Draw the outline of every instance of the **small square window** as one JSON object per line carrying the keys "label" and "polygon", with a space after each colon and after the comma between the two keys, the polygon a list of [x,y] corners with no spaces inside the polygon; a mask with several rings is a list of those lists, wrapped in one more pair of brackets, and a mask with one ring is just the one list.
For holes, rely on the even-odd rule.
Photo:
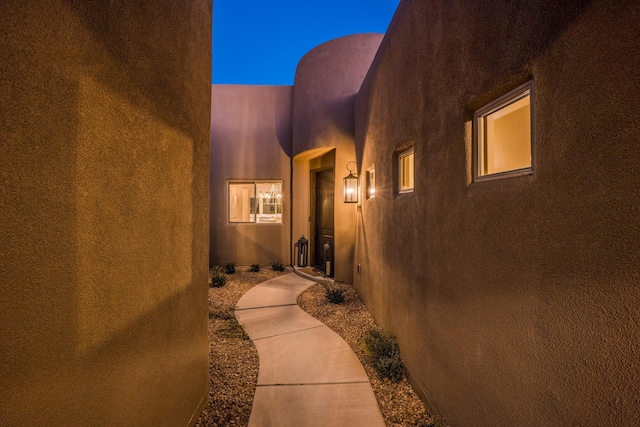
{"label": "small square window", "polygon": [[262,182],[252,181],[242,181],[240,182],[229,182],[228,186],[229,190],[228,194],[229,218],[229,223],[282,223],[282,182],[276,181],[266,181]]}
{"label": "small square window", "polygon": [[398,154],[398,169],[399,173],[398,188],[398,193],[405,193],[412,192],[414,188],[414,152],[413,148],[411,148]]}
{"label": "small square window", "polygon": [[474,128],[475,154],[474,158],[475,180],[479,181],[512,176],[518,176],[533,173],[532,161],[533,145],[533,110],[532,106],[533,90],[533,82],[529,82],[496,100],[477,111],[474,116]]}
{"label": "small square window", "polygon": [[370,199],[375,197],[376,188],[375,179],[375,169],[371,169],[367,170],[366,179],[366,199]]}

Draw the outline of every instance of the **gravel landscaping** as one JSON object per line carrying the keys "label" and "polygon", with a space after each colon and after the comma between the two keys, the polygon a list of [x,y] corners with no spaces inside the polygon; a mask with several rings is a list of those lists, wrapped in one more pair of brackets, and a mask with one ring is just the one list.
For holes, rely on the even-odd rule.
{"label": "gravel landscaping", "polygon": [[[256,386],[259,366],[259,358],[256,348],[237,322],[233,310],[239,298],[256,284],[293,271],[287,266],[284,272],[274,272],[266,265],[257,272],[249,272],[249,266],[239,266],[234,274],[227,275],[226,286],[209,289],[210,388],[208,402],[195,426],[247,426]],[[361,345],[363,338],[367,331],[375,326],[373,319],[353,288],[349,285],[335,284],[344,294],[344,301],[339,304],[329,303],[325,297],[325,289],[320,285],[314,285],[299,296],[298,302],[302,309],[324,323],[341,336],[351,347],[361,361],[370,380],[383,415],[388,426],[444,426],[443,421],[431,418],[405,377],[397,384],[387,379],[381,380],[368,362]]]}
{"label": "gravel landscaping", "polygon": [[375,327],[372,317],[352,286],[336,283],[335,287],[343,291],[344,301],[339,304],[331,304],[325,297],[325,288],[320,285],[313,286],[301,294],[298,299],[299,306],[308,313],[328,326],[343,338],[351,347],[363,365],[371,383],[382,413],[388,426],[418,426],[423,427],[434,426],[443,427],[447,425],[438,417],[432,417],[427,413],[423,404],[404,375],[400,382],[393,382],[388,379],[380,379],[375,370],[366,357],[362,346],[362,342],[367,331]]}
{"label": "gravel landscaping", "polygon": [[234,274],[227,275],[227,282],[221,288],[209,288],[209,313],[210,385],[208,402],[195,425],[205,427],[247,426],[250,414],[258,376],[259,360],[256,348],[237,322],[234,313],[234,309],[240,297],[257,284],[283,274],[292,273],[291,267],[287,267],[284,272],[276,272],[266,265],[257,272],[249,272],[249,266],[239,266]]}

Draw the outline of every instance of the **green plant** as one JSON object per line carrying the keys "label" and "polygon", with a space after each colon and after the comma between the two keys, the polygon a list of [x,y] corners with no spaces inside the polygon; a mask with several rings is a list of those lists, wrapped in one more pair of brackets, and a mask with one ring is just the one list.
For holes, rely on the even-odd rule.
{"label": "green plant", "polygon": [[281,272],[285,269],[283,264],[279,262],[272,262],[271,265],[273,271],[277,271]]}
{"label": "green plant", "polygon": [[394,336],[383,331],[381,329],[373,328],[366,333],[361,347],[373,367],[381,378],[387,378],[394,382],[400,381],[404,375],[404,371],[401,359],[398,345]]}
{"label": "green plant", "polygon": [[226,275],[225,270],[220,266],[215,266],[210,270],[210,274],[211,278],[210,285],[211,287],[220,288],[226,284]]}
{"label": "green plant", "polygon": [[344,301],[344,294],[342,290],[332,286],[326,288],[326,299],[330,302],[334,304],[338,304]]}
{"label": "green plant", "polygon": [[325,294],[327,301],[334,304],[338,304],[344,301],[344,291],[336,286],[334,281],[332,281],[326,276],[324,272],[320,271],[323,278],[321,284],[325,289]]}
{"label": "green plant", "polygon": [[227,263],[225,267],[225,273],[228,274],[234,274],[236,270],[235,267],[235,263]]}
{"label": "green plant", "polygon": [[260,265],[258,264],[251,264],[249,272],[259,272],[260,270]]}

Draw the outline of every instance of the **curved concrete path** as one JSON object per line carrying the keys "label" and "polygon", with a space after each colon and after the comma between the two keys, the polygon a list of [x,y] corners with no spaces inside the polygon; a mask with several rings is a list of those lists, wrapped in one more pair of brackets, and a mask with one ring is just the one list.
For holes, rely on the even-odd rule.
{"label": "curved concrete path", "polygon": [[299,293],[316,283],[292,273],[259,284],[246,293],[236,305],[235,315],[254,343],[259,353],[260,365],[256,391],[249,423],[249,427],[280,426],[349,426],[384,427],[385,423],[365,371],[354,353],[345,341],[325,325],[302,310],[296,303]]}

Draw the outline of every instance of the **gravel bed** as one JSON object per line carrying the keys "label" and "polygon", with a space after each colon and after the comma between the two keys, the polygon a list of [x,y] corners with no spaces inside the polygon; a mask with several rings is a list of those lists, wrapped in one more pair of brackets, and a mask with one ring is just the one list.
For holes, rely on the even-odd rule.
{"label": "gravel bed", "polygon": [[363,365],[371,383],[387,426],[445,426],[443,420],[438,417],[431,417],[405,376],[400,382],[395,383],[387,379],[380,379],[374,369],[369,363],[361,347],[362,342],[367,331],[375,327],[372,317],[352,286],[336,283],[335,286],[343,291],[345,299],[341,304],[332,304],[325,299],[325,288],[320,285],[313,286],[301,294],[298,299],[299,306],[308,313],[328,326],[344,339],[351,347]]}
{"label": "gravel bed", "polygon": [[[239,299],[255,285],[283,274],[292,273],[291,267],[286,267],[284,272],[275,272],[269,267],[264,267],[258,272],[249,272],[249,266],[238,266],[235,274],[227,275],[226,285],[220,288],[209,288],[209,314],[210,386],[208,402],[195,425],[204,427],[247,426],[255,392],[259,367],[259,358],[256,348],[235,319],[234,309]],[[376,326],[366,307],[360,300],[352,286],[337,283],[335,286],[343,290],[345,298],[341,304],[333,304],[326,301],[324,288],[320,285],[314,285],[299,296],[298,303],[303,310],[324,323],[341,336],[351,347],[363,365],[368,376],[388,427],[405,426],[425,427],[446,425],[441,421],[433,419],[427,412],[406,378],[397,383],[379,379],[374,369],[369,364],[360,346],[366,332]]]}
{"label": "gravel bed", "polygon": [[227,275],[226,286],[209,289],[209,314],[210,386],[208,402],[195,425],[205,427],[247,426],[253,401],[257,380],[259,365],[259,358],[256,348],[237,322],[234,315],[234,309],[240,297],[257,284],[283,274],[292,273],[291,267],[287,267],[284,272],[275,272],[267,265],[258,272],[248,272],[249,266],[238,266],[234,274]]}

